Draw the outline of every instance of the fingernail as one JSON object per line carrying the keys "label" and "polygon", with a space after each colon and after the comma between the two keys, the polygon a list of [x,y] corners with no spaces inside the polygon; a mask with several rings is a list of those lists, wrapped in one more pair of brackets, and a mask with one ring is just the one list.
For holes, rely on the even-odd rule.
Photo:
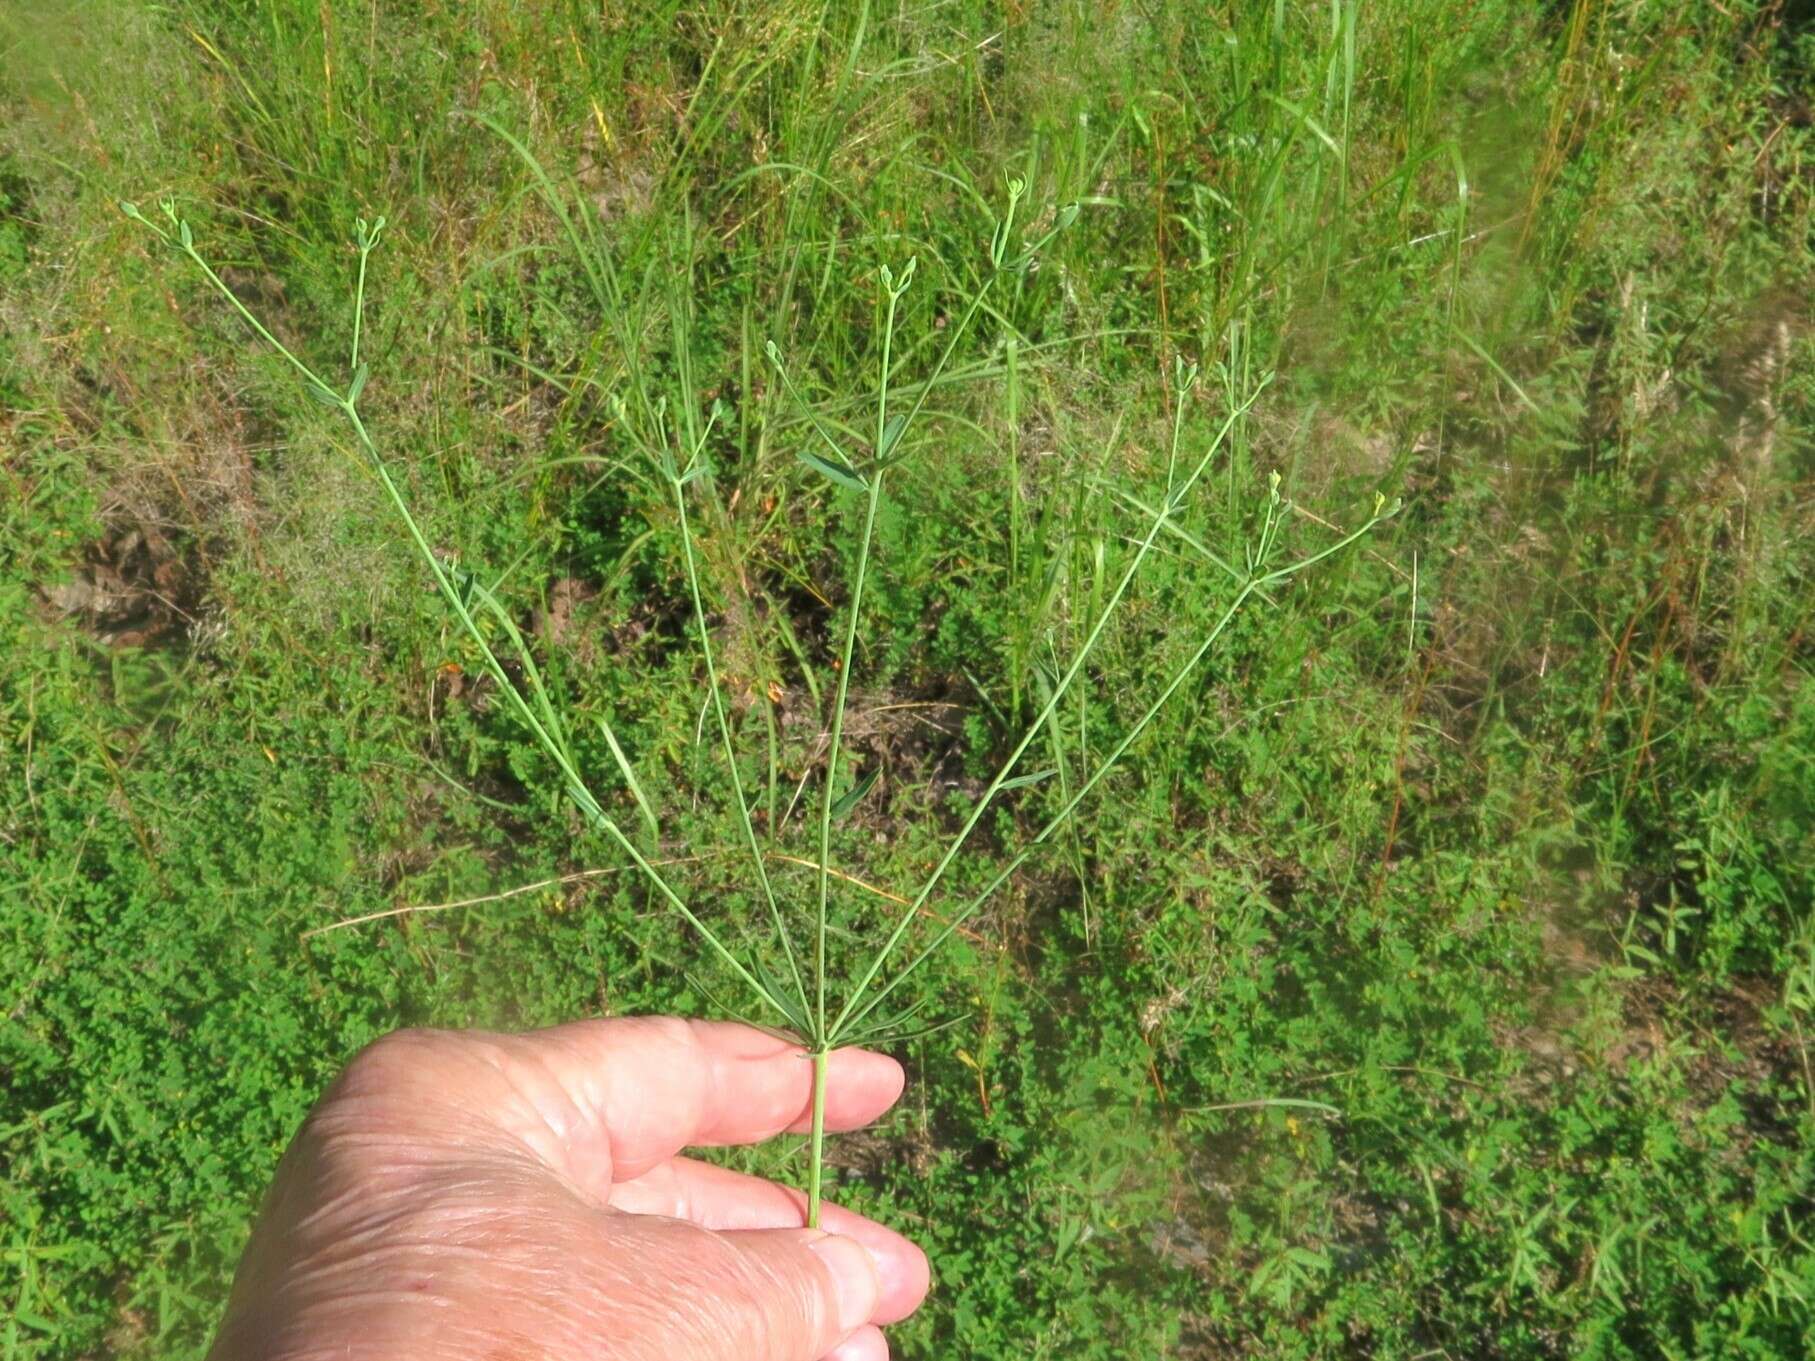
{"label": "fingernail", "polygon": [[843,1335],[867,1323],[875,1312],[880,1286],[876,1266],[869,1252],[853,1238],[827,1235],[809,1242],[808,1246],[825,1264],[832,1275],[835,1287],[838,1331]]}
{"label": "fingernail", "polygon": [[890,1361],[890,1350],[886,1340],[880,1330],[874,1327],[862,1327],[827,1354],[821,1361]]}

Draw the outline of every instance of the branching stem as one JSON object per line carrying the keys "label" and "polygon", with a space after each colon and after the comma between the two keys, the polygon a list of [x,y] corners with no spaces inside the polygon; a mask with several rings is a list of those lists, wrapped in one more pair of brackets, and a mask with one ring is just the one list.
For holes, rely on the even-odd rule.
{"label": "branching stem", "polygon": [[[830,1054],[839,1043],[906,1034],[906,1016],[873,1020],[878,1008],[1055,833],[1098,786],[1200,664],[1249,599],[1352,544],[1389,513],[1379,500],[1367,524],[1324,549],[1280,568],[1267,568],[1290,504],[1281,499],[1276,474],[1243,572],[1200,549],[1237,580],[1236,594],[1197,648],[1117,744],[1033,837],[966,906],[950,914],[928,944],[884,982],[883,971],[1000,792],[1020,784],[1013,771],[1081,675],[1162,531],[1193,539],[1174,523],[1189,494],[1265,384],[1264,379],[1237,403],[1195,463],[1180,463],[1184,401],[1175,408],[1163,501],[1072,660],[918,891],[902,911],[833,1014],[828,997],[831,868],[831,826],[841,798],[838,786],[852,675],[886,472],[902,455],[903,441],[997,280],[1016,273],[1077,216],[1075,205],[1061,210],[1053,228],[1009,262],[1015,207],[1025,186],[1010,184],[1009,208],[992,235],[988,269],[905,415],[890,416],[890,383],[898,305],[915,270],[911,259],[898,277],[883,268],[885,304],[872,457],[851,459],[811,407],[801,404],[834,458],[818,462],[835,481],[864,492],[865,503],[830,718],[818,831],[817,886],[810,986],[774,890],[744,792],[705,612],[699,561],[688,513],[686,486],[697,474],[712,425],[696,435],[685,467],[677,466],[667,441],[657,455],[672,488],[698,637],[739,818],[778,941],[786,955],[793,993],[768,981],[761,959],[741,960],[679,894],[593,794],[579,768],[557,709],[514,619],[485,586],[438,555],[411,510],[358,411],[368,369],[359,358],[368,258],[386,223],[359,221],[350,382],[344,389],[327,381],[275,337],[195,250],[190,227],[165,200],[166,230],[124,203],[121,210],[182,252],[257,335],[290,365],[314,398],[340,413],[444,600],[509,706],[559,772],[565,790],[590,826],[604,833],[731,972],[801,1039],[813,1067],[806,1204],[808,1226],[819,1227],[823,1200],[826,1097]],[[608,258],[587,266],[602,304],[617,299],[616,279]],[[487,624],[502,632],[524,680],[512,676],[487,637]],[[613,750],[649,821],[655,822],[627,760],[608,733]],[[661,430],[665,401],[651,402],[638,381],[643,412]],[[1195,380],[1196,370],[1180,365],[1181,391]],[[562,220],[578,250],[583,239],[563,212]],[[782,381],[798,400],[784,367]]]}

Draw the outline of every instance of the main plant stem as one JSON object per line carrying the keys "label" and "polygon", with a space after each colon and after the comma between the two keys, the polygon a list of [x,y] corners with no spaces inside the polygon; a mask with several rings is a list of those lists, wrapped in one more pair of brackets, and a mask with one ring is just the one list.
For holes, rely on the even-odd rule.
{"label": "main plant stem", "polygon": [[807,1227],[817,1229],[820,1224],[825,1123],[825,1102],[830,1049],[822,1045],[813,1051],[813,1093],[809,1150]]}

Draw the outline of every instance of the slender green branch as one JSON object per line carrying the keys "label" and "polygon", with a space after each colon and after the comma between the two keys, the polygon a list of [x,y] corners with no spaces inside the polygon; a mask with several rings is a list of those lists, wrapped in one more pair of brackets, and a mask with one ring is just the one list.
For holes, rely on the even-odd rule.
{"label": "slender green branch", "polygon": [[357,373],[359,366],[359,356],[363,311],[363,302],[369,256],[375,247],[386,224],[386,218],[381,215],[370,227],[362,217],[357,222],[357,242],[359,254],[350,360],[350,371]]}
{"label": "slender green branch", "polygon": [[[1375,512],[1364,525],[1323,549],[1275,570],[1255,575],[1243,586],[1189,659],[1180,667],[1166,687],[1066,803],[964,908],[948,917],[944,926],[913,960],[847,1018],[841,1016],[833,1032],[833,1041],[857,1026],[989,900],[1025,861],[1060,828],[1113,768],[1206,657],[1250,597],[1284,581],[1352,545],[1399,508],[1396,502],[1390,507],[1377,500]],[[1269,498],[1269,520],[1277,513],[1277,494]],[[854,995],[861,997],[865,988],[859,988]]]}
{"label": "slender green branch", "polygon": [[453,613],[478,647],[490,675],[512,703],[518,715],[560,769],[568,791],[588,821],[612,838],[663,897],[757,996],[786,1019],[786,1013],[770,997],[766,988],[687,904],[621,828],[602,808],[565,750],[539,720],[490,647],[456,585],[428,543],[354,407],[342,401],[340,405],[352,425],[378,477]]}
{"label": "slender green branch", "polygon": [[792,940],[777,901],[749,812],[721,691],[699,581],[697,563],[686,504],[684,479],[677,476],[671,480],[681,532],[684,559],[701,650],[706,669],[724,756],[731,775],[733,793],[741,823],[770,916],[782,944],[803,1012],[807,1006],[807,993]]}
{"label": "slender green branch", "polygon": [[[833,805],[837,798],[836,780],[856,639],[885,470],[879,463],[868,477],[864,524],[861,535],[833,708],[821,805],[815,951],[815,1038],[823,1041],[826,1033],[826,952],[830,873],[830,829]],[[876,448],[880,455],[887,418],[887,388],[890,351],[900,292],[885,273],[888,296],[882,348],[881,377],[878,400]]]}
{"label": "slender green branch", "polygon": [[259,336],[294,368],[317,393],[338,402],[339,394],[276,338],[240,300],[194,248],[191,230],[187,222],[177,217],[173,202],[166,200],[159,205],[176,229],[174,235],[144,217],[135,204],[121,201],[119,207],[127,217],[147,227],[167,243],[174,243],[200,270],[217,292],[231,304]]}
{"label": "slender green branch", "polygon": [[768,343],[768,355],[775,364],[787,393],[806,414],[809,422],[839,463],[848,465],[850,461],[844,450],[818,415],[795,387],[785,366],[781,363],[779,350],[772,341]]}
{"label": "slender green branch", "polygon": [[952,328],[947,344],[931,375],[918,386],[918,394],[904,421],[894,447],[900,449],[907,432],[911,428],[946,368],[961,338],[965,334],[999,275],[993,273],[982,282],[956,327]]}
{"label": "slender green branch", "polygon": [[[1267,382],[1263,379],[1229,414],[1200,457],[1185,467],[1180,456],[1185,400],[1197,372],[1182,366],[1166,464],[1166,492],[1134,552],[1069,665],[924,882],[898,918],[833,1017],[828,998],[832,821],[840,806],[839,780],[851,681],[887,470],[999,279],[1018,272],[1077,216],[1075,206],[1062,209],[1053,228],[1010,260],[1008,248],[1023,184],[1012,181],[1007,211],[992,232],[987,270],[904,416],[890,414],[898,307],[915,270],[911,258],[898,278],[883,268],[886,297],[872,454],[866,465],[850,458],[814,408],[799,402],[834,459],[808,458],[835,481],[866,493],[832,705],[818,828],[817,882],[811,988],[769,874],[745,792],[707,620],[686,489],[709,436],[687,420],[692,456],[678,469],[666,426],[666,400],[635,386],[658,459],[673,491],[695,624],[738,815],[772,924],[786,956],[793,991],[769,980],[761,959],[741,960],[679,894],[594,795],[580,769],[530,648],[502,603],[475,578],[438,557],[376,446],[358,410],[367,370],[360,356],[369,259],[386,221],[359,222],[349,385],[339,390],[280,342],[194,249],[191,230],[167,200],[162,206],[170,231],[149,222],[129,203],[122,210],[182,252],[257,334],[298,373],[313,397],[340,411],[440,593],[514,714],[552,762],[588,825],[604,833],[731,972],[807,1041],[814,1072],[809,1146],[808,1223],[820,1222],[824,1175],[825,1103],[830,1051],[842,1038],[901,1033],[907,1018],[874,1019],[878,1008],[1056,832],[1092,794],[1189,678],[1252,597],[1344,549],[1385,517],[1381,501],[1367,524],[1328,547],[1280,568],[1267,569],[1291,505],[1280,499],[1276,475],[1243,573],[1222,562],[1173,523],[1176,515]],[[884,981],[884,973],[918,917],[1001,792],[1018,784],[1012,773],[1084,671],[1162,532],[1177,534],[1237,578],[1237,593],[1202,642],[1147,709],[1074,792],[1059,791],[1064,804],[974,899],[949,918],[930,942]],[[606,303],[620,296],[610,261],[585,261],[597,298]],[[591,238],[556,204],[570,239],[584,256]],[[538,174],[545,197],[560,198],[523,146],[511,143]],[[608,734],[618,760],[651,821],[628,764]],[[521,680],[500,661],[499,648],[519,661]],[[498,649],[487,639],[487,627],[504,635]],[[792,398],[800,398],[784,368],[781,378]]]}
{"label": "slender green branch", "polygon": [[[1165,522],[1176,512],[1189,492],[1202,475],[1238,418],[1258,397],[1264,382],[1235,410],[1230,413],[1202,457],[1171,494],[1149,528],[1086,639],[1068,668],[970,813],[939,862],[906,908],[902,911],[883,946],[865,970],[833,1027],[833,1034],[842,1033],[856,1007],[910,927],[1031,744],[1041,732],[1083,668],[1134,579]],[[1181,398],[1174,417],[1173,444],[1180,438],[1185,403]]]}
{"label": "slender green branch", "polygon": [[1075,810],[1096,787],[1204,657],[1255,588],[1252,582],[1243,587],[1210,631],[1201,646],[1179,670],[1161,695],[1061,808],[962,911],[952,915],[930,943],[850,1016],[847,1025],[857,1026],[926,961],[954,932],[974,915],[1036,850],[1069,819]]}
{"label": "slender green branch", "polygon": [[580,774],[559,732],[538,716],[493,651],[459,586],[428,542],[369,433],[356,407],[357,390],[343,396],[272,335],[256,316],[246,308],[194,248],[188,224],[178,218],[168,202],[162,208],[176,228],[174,235],[150,223],[132,204],[121,204],[124,214],[149,227],[165,242],[174,241],[220,295],[228,300],[250,327],[297,371],[317,398],[339,410],[350,424],[367,459],[452,612],[481,654],[487,671],[535,739],[559,769],[568,792],[588,822],[603,831],[620,846],[657,891],[703,939],[714,952],[762,1001],[786,1018],[786,1014],[744,962],[738,959],[678,894],[617,823],[604,810]]}

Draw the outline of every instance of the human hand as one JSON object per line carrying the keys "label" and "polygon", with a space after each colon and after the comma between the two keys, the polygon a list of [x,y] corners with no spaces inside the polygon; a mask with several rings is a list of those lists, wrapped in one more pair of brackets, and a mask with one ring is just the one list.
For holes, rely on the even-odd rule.
{"label": "human hand", "polygon": [[[911,1314],[929,1289],[927,1259],[910,1241],[856,1214],[825,1205],[821,1233],[804,1229],[805,1197],[781,1186],[678,1155],[683,1147],[752,1143],[808,1127],[812,1065],[798,1047],[742,1025],[649,1018],[581,1022],[523,1035],[417,1030],[394,1033],[366,1049],[328,1089],[285,1154],[240,1269],[210,1361],[413,1361],[886,1361],[889,1350],[878,1327]],[[826,1128],[845,1131],[871,1122],[898,1099],[905,1075],[890,1057],[848,1048],[830,1057]]]}

